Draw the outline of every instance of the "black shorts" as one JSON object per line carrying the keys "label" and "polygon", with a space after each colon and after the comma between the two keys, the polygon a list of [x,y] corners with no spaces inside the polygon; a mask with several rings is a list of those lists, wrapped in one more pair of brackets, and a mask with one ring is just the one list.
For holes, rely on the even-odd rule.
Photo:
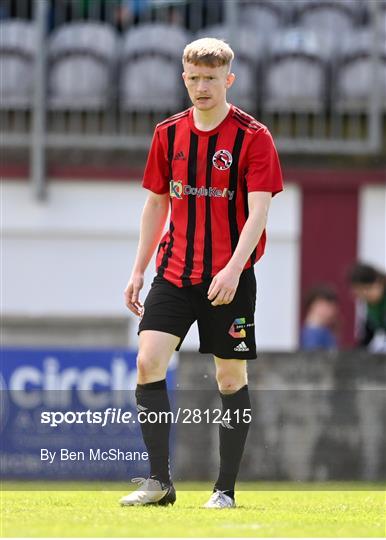
{"label": "black shorts", "polygon": [[138,334],[143,330],[154,330],[169,333],[179,337],[180,341],[176,349],[178,351],[189,329],[194,322],[198,322],[200,345],[199,352],[204,353],[210,353],[220,358],[227,359],[256,359],[256,351],[254,317],[256,298],[256,281],[253,267],[242,272],[234,299],[230,304],[212,306],[206,295],[211,281],[206,281],[197,285],[179,288],[160,276],[155,277],[144,304],[144,313],[139,326]]}

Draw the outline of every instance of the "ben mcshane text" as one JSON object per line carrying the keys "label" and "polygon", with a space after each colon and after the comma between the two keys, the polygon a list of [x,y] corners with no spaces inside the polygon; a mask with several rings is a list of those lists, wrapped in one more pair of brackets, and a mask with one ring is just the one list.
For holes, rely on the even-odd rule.
{"label": "ben mcshane text", "polygon": [[148,460],[148,453],[146,452],[120,450],[116,448],[112,448],[105,450],[99,448],[95,449],[90,448],[88,451],[74,451],[64,448],[56,451],[52,451],[42,448],[40,452],[40,460],[51,464],[55,461],[137,461]]}

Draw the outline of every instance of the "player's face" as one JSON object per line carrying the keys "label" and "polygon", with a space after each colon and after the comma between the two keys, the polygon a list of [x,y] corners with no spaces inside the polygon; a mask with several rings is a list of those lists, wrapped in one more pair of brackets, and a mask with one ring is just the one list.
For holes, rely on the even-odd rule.
{"label": "player's face", "polygon": [[184,67],[183,79],[190,98],[194,106],[198,109],[204,111],[210,110],[226,102],[226,91],[233,83],[235,77],[233,73],[228,73],[229,69],[228,66],[212,67],[204,65],[197,65],[185,62]]}
{"label": "player's face", "polygon": [[336,322],[338,314],[338,307],[336,302],[332,302],[328,300],[320,298],[313,303],[312,309],[313,315],[316,316],[320,324],[328,326],[332,325]]}
{"label": "player's face", "polygon": [[352,290],[355,297],[366,302],[370,304],[374,304],[378,302],[382,297],[384,293],[384,286],[381,280],[378,280],[371,284],[357,284],[352,287]]}

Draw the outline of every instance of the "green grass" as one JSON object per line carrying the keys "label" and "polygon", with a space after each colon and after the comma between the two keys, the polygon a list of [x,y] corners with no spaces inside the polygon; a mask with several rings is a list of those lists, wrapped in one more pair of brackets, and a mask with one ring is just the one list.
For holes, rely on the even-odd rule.
{"label": "green grass", "polygon": [[385,537],[385,492],[368,484],[336,484],[329,486],[334,490],[327,491],[324,486],[315,486],[310,490],[308,485],[285,483],[277,484],[257,483],[240,486],[249,489],[237,491],[238,508],[226,510],[206,510],[200,508],[210,494],[210,484],[177,484],[177,503],[172,507],[120,507],[117,500],[128,491],[125,484],[107,485],[109,490],[93,491],[83,491],[95,487],[81,483],[68,485],[57,483],[48,490],[45,484],[34,485],[39,491],[22,491],[27,484],[3,483],[1,519],[1,535],[7,537],[262,537]]}

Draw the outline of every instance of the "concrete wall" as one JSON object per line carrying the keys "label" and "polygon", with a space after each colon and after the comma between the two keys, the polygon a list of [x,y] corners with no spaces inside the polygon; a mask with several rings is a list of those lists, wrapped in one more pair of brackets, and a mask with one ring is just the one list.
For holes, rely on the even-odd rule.
{"label": "concrete wall", "polygon": [[[240,473],[240,480],[290,480],[294,481],[329,480],[360,480],[377,481],[386,480],[386,355],[371,355],[361,352],[343,353],[300,353],[286,354],[282,353],[260,354],[258,360],[248,362],[253,421],[251,425]],[[218,469],[218,425],[211,423],[185,424],[179,423],[176,428],[177,446],[174,467],[174,478],[188,480],[215,480]],[[213,362],[209,356],[180,354],[179,375],[179,389],[175,396],[175,406],[213,410],[221,406],[215,382]]]}
{"label": "concrete wall", "polygon": [[128,317],[25,317],[2,317],[2,345],[6,347],[24,347],[28,349],[32,347],[63,347],[70,348],[77,347],[100,348],[118,347],[127,348],[129,324]]}

